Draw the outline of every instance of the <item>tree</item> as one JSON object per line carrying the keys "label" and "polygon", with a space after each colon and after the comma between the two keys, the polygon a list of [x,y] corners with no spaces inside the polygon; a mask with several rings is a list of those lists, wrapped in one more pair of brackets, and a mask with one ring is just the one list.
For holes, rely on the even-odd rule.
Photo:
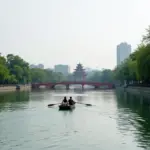
{"label": "tree", "polygon": [[7,57],[7,64],[9,71],[10,69],[10,74],[13,75],[13,79],[15,77],[18,83],[28,83],[30,80],[30,75],[29,64],[26,62],[20,57],[16,55],[10,54],[8,54]]}
{"label": "tree", "polygon": [[9,78],[7,79],[7,83],[14,84],[16,84],[18,82],[15,76],[13,75],[9,75]]}
{"label": "tree", "polygon": [[147,44],[150,44],[150,25],[146,30],[147,34],[143,36],[143,40],[142,41]]}
{"label": "tree", "polygon": [[129,80],[135,82],[133,81],[137,81],[139,78],[137,70],[137,61],[134,60],[133,62],[132,59],[129,58],[128,61],[129,75]]}
{"label": "tree", "polygon": [[128,59],[127,59],[120,65],[116,67],[115,72],[115,78],[121,81],[122,83],[125,79],[127,82],[132,81],[142,81],[148,83],[150,82],[150,71],[149,73],[150,67],[150,25],[148,29],[147,28],[147,33],[144,37],[143,35],[143,42],[145,43],[141,43],[137,48],[136,51],[131,54]]}
{"label": "tree", "polygon": [[0,83],[2,84],[3,83],[4,84],[9,77],[9,71],[6,65],[6,61],[5,57],[1,56],[0,57]]}
{"label": "tree", "polygon": [[132,80],[132,79],[131,75],[132,77],[132,73],[130,71],[132,70],[130,69],[131,65],[130,62],[129,64],[130,60],[131,59],[126,59],[125,61],[120,64],[122,65],[117,66],[114,72],[114,76],[116,80],[120,80],[121,83],[124,83],[125,81],[128,83],[130,83],[128,82]]}
{"label": "tree", "polygon": [[113,74],[112,70],[108,69],[104,69],[101,73],[101,82],[113,82]]}
{"label": "tree", "polygon": [[5,57],[1,56],[0,57],[0,64],[5,65],[6,65],[6,61]]}
{"label": "tree", "polygon": [[34,68],[32,69],[31,70],[31,79],[33,83],[44,82],[57,82],[64,81],[65,79],[65,78],[62,73],[57,73],[46,69]]}
{"label": "tree", "polygon": [[91,73],[90,77],[89,75],[87,79],[88,81],[99,82],[113,82],[114,78],[113,80],[113,71],[109,69],[105,69],[101,71],[94,71],[92,75]]}
{"label": "tree", "polygon": [[52,81],[57,82],[65,81],[66,78],[65,77],[62,73],[58,72],[59,73],[53,72],[53,76],[54,80]]}
{"label": "tree", "polygon": [[141,45],[143,46],[139,47],[139,50],[137,58],[137,66],[138,72],[140,79],[146,81],[146,82],[149,81],[150,77],[150,71],[149,73],[150,67],[150,44],[146,45]]}
{"label": "tree", "polygon": [[0,65],[0,83],[2,84],[6,83],[5,82],[9,77],[9,70],[6,68],[7,67],[1,64]]}
{"label": "tree", "polygon": [[42,70],[44,69],[34,68],[32,69],[31,70],[31,80],[33,83],[44,82],[44,80],[45,76],[46,76],[44,71]]}
{"label": "tree", "polygon": [[94,71],[92,75],[87,78],[88,81],[99,82],[100,82],[101,78],[101,72],[99,71]]}

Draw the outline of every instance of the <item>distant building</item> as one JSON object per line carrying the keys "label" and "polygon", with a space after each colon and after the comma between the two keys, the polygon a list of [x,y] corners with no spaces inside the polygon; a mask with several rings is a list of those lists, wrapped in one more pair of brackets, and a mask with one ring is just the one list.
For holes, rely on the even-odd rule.
{"label": "distant building", "polygon": [[39,64],[38,63],[37,68],[44,69],[44,65],[43,64]]}
{"label": "distant building", "polygon": [[59,65],[55,65],[54,68],[55,72],[59,72],[66,76],[70,73],[70,67],[68,65],[64,65],[60,64]]}
{"label": "distant building", "polygon": [[31,67],[29,68],[37,68],[44,69],[44,65],[42,64],[35,65],[33,64],[29,66]]}
{"label": "distant building", "polygon": [[37,66],[33,64],[31,65],[30,66],[31,70],[33,68],[37,68]]}
{"label": "distant building", "polygon": [[131,45],[130,45],[125,42],[123,43],[119,43],[121,44],[117,45],[117,65],[120,65],[122,61],[123,62],[126,58],[127,59],[131,53]]}

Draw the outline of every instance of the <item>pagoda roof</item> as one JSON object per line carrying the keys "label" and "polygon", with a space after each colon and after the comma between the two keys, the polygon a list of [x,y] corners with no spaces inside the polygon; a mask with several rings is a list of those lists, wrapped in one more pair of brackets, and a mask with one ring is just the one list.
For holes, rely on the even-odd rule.
{"label": "pagoda roof", "polygon": [[76,68],[80,67],[83,68],[83,65],[80,63],[79,62],[76,66]]}
{"label": "pagoda roof", "polygon": [[78,62],[77,67],[78,65],[83,66],[80,62],[79,64]]}

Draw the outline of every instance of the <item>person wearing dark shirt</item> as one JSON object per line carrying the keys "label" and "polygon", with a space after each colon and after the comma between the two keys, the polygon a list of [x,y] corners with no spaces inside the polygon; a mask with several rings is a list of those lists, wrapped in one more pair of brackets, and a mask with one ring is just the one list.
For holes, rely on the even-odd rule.
{"label": "person wearing dark shirt", "polygon": [[68,99],[69,105],[74,105],[75,103],[72,98],[71,96],[69,100]]}
{"label": "person wearing dark shirt", "polygon": [[63,104],[67,105],[68,103],[67,98],[65,96],[62,102],[62,104]]}

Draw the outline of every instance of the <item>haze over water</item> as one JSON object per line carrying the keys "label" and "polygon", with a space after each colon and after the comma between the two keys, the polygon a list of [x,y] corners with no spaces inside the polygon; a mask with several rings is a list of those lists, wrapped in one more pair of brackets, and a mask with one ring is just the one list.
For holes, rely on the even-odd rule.
{"label": "haze over water", "polygon": [[[145,103],[141,104],[138,98],[124,93],[116,92],[112,90],[104,91],[72,91],[74,90],[66,91],[42,91],[26,92],[20,92],[5,94],[0,93],[0,150],[50,150],[48,149],[57,150],[76,150],[78,149],[85,150],[143,150],[150,147],[150,126],[149,107]],[[79,104],[78,103],[73,111],[58,111],[58,105],[48,108],[47,104],[60,102],[60,101],[66,93],[67,96],[73,95],[74,100],[84,103],[90,103],[95,106],[89,107]]]}

